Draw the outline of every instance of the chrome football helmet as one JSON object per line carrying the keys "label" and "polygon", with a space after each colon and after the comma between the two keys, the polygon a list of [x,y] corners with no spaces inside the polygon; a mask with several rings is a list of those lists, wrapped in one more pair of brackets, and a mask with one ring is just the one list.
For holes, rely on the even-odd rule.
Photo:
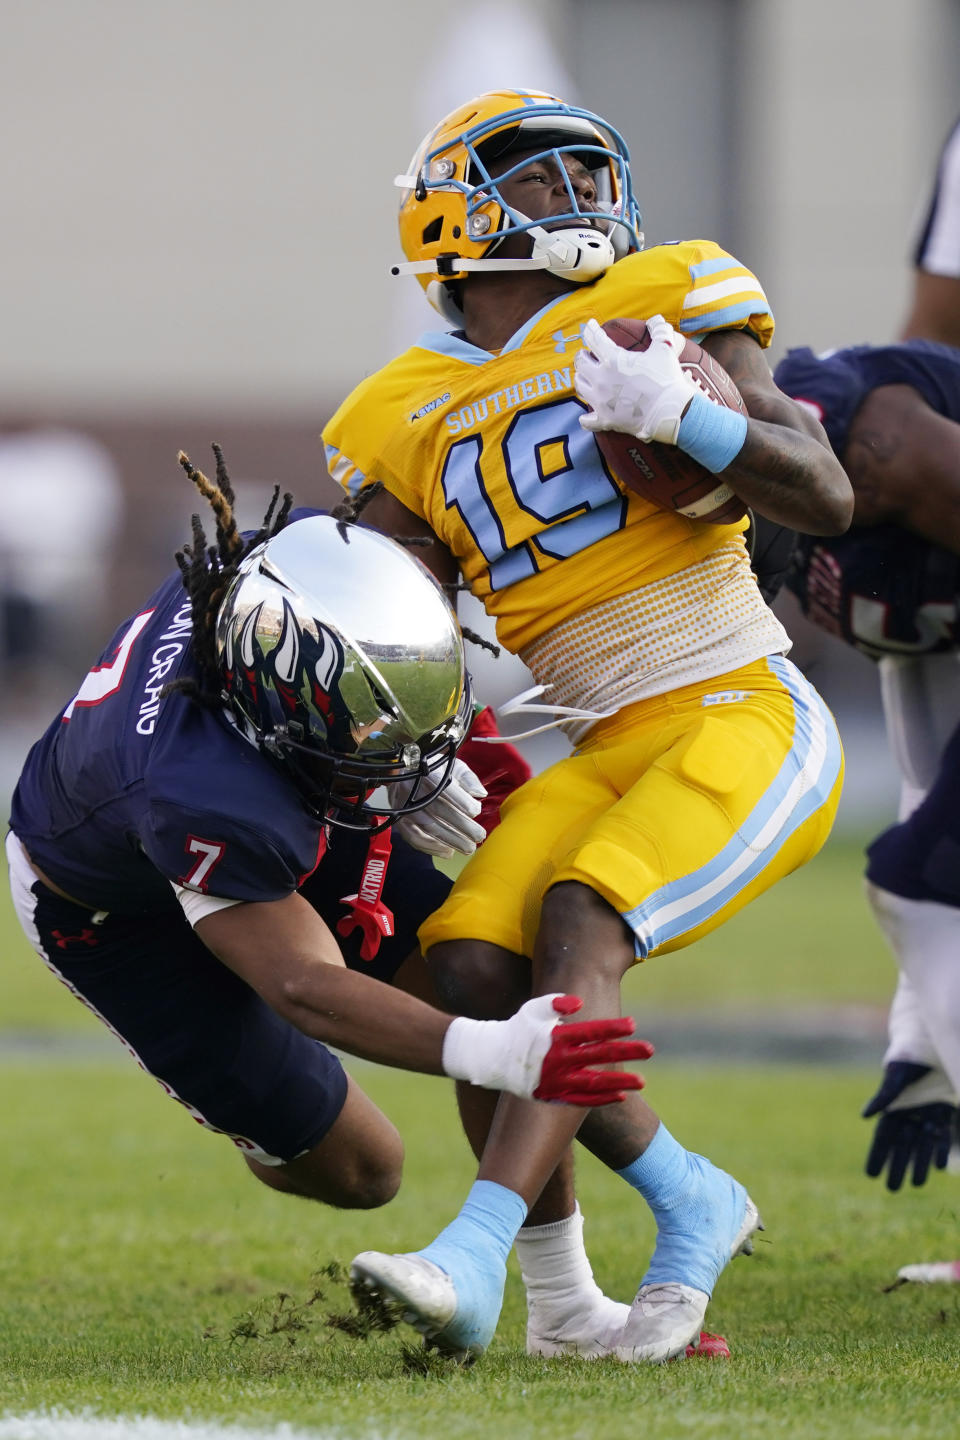
{"label": "chrome football helmet", "polygon": [[[296,521],[250,552],[241,563],[218,611],[215,640],[225,699],[243,732],[284,770],[319,819],[349,828],[371,829],[427,803],[448,783],[456,751],[471,720],[471,699],[460,628],[445,594],[428,570],[398,544],[372,530],[340,522],[325,514]],[[378,801],[373,792],[397,781],[414,781],[402,806]]]}
{"label": "chrome football helmet", "polygon": [[[506,90],[484,93],[453,111],[424,138],[407,170],[393,182],[403,191],[398,228],[406,261],[392,267],[394,274],[415,273],[433,306],[451,323],[463,324],[454,286],[472,271],[547,269],[571,282],[592,281],[624,254],[643,248],[640,212],[633,193],[628,149],[621,135],[602,118],[541,91]],[[569,211],[551,219],[548,228],[505,203],[498,186],[522,167],[507,169],[493,179],[488,168],[516,150],[539,153],[524,155],[522,166],[573,151],[594,177],[598,195],[594,210],[583,210],[568,178]],[[529,232],[532,244],[530,258],[498,258],[495,251],[506,235]]]}

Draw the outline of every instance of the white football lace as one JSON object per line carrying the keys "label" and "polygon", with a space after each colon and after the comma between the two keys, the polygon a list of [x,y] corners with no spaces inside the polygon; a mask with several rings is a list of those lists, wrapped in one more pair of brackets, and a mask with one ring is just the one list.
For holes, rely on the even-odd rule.
{"label": "white football lace", "polygon": [[617,709],[599,711],[556,704],[541,704],[531,703],[536,697],[544,694],[551,686],[538,684],[495,707],[498,717],[520,714],[553,714],[555,719],[529,730],[505,736],[474,737],[487,743],[511,743],[516,740],[528,738],[560,726],[570,719],[585,719],[590,720],[608,718],[616,713]]}

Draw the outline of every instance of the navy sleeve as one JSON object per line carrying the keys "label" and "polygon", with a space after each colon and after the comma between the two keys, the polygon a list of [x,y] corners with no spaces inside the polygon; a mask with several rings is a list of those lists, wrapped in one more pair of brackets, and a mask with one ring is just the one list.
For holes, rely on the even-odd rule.
{"label": "navy sleeve", "polygon": [[141,822],[140,837],[145,853],[159,871],[171,881],[216,896],[249,902],[278,900],[295,891],[316,866],[323,846],[323,832],[320,826],[298,826],[298,833],[280,838],[262,826],[236,817],[161,800],[153,803]]}

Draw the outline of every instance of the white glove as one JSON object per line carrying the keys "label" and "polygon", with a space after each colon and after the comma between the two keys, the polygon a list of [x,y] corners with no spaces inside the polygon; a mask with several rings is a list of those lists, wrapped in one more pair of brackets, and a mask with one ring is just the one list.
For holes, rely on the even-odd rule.
{"label": "white glove", "polygon": [[[450,858],[456,851],[469,857],[486,836],[485,829],[472,818],[480,813],[482,799],[488,794],[479,779],[463,761],[454,759],[450,782],[437,797],[422,808],[395,820],[392,829],[416,850],[443,858]],[[412,791],[415,781],[403,781],[386,786],[390,805],[403,803]],[[429,775],[421,781],[421,795],[437,788],[440,770],[435,778]]]}
{"label": "white glove", "polygon": [[658,314],[646,320],[651,342],[645,351],[629,351],[616,344],[593,318],[584,327],[584,347],[576,354],[574,384],[575,393],[592,408],[580,417],[580,425],[588,431],[609,430],[633,434],[640,440],[676,444],[681,418],[691,399],[701,392],[682,368],[679,359],[686,339]]}
{"label": "white glove", "polygon": [[529,1099],[533,1098],[591,1107],[622,1101],[626,1091],[643,1087],[640,1076],[607,1066],[651,1057],[653,1046],[631,1038],[635,1024],[629,1016],[563,1023],[560,1018],[575,1013],[583,1005],[578,996],[551,994],[530,999],[507,1021],[481,1021],[457,1016],[445,1033],[442,1054],[443,1072],[450,1077]]}

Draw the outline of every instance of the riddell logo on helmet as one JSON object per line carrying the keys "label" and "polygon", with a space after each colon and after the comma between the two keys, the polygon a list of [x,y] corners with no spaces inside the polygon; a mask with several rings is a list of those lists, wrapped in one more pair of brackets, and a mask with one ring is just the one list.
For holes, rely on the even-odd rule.
{"label": "riddell logo on helmet", "polygon": [[451,399],[451,392],[448,391],[432,400],[428,402],[410,415],[409,419],[411,423],[423,417],[432,412]]}

